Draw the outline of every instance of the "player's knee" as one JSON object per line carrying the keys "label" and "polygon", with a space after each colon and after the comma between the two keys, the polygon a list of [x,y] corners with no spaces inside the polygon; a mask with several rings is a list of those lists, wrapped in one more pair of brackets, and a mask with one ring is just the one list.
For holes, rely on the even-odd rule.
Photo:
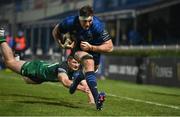
{"label": "player's knee", "polygon": [[92,55],[88,54],[87,52],[81,51],[77,51],[74,56],[75,59],[80,62],[84,60],[82,59],[89,58],[93,58]]}
{"label": "player's knee", "polygon": [[89,54],[85,54],[87,55],[82,56],[81,60],[84,61],[88,60],[92,61],[93,60],[93,56]]}
{"label": "player's knee", "polygon": [[83,65],[86,66],[94,66],[94,60],[92,59],[85,59],[87,60],[83,60]]}

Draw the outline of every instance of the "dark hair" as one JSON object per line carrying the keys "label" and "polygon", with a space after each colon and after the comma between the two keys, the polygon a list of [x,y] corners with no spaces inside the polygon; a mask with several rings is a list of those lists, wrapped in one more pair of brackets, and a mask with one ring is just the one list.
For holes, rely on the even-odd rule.
{"label": "dark hair", "polygon": [[73,55],[71,53],[67,58],[67,60],[70,59],[74,59]]}
{"label": "dark hair", "polygon": [[67,59],[75,59],[75,57],[73,56],[75,56],[74,53],[75,52],[71,52],[68,56]]}
{"label": "dark hair", "polygon": [[93,13],[93,8],[91,6],[87,5],[85,7],[84,5],[81,9],[80,7],[79,14],[81,16],[93,16],[94,12]]}

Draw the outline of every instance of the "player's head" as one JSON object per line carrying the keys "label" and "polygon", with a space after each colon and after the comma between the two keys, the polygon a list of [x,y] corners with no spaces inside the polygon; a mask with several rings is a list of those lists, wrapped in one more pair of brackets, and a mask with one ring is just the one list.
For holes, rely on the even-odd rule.
{"label": "player's head", "polygon": [[75,71],[79,69],[80,65],[80,63],[74,59],[75,58],[71,55],[69,55],[67,59],[67,62],[70,69]]}
{"label": "player's head", "polygon": [[79,21],[82,28],[87,30],[88,29],[89,29],[93,22],[93,14],[94,16],[93,8],[91,6],[87,5],[85,7],[84,5],[81,9],[80,7],[79,14]]}

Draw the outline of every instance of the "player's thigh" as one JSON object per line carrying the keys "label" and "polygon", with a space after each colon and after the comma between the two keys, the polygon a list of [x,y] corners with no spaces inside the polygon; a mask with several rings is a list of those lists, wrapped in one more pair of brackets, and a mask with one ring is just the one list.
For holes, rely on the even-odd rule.
{"label": "player's thigh", "polygon": [[90,54],[84,51],[78,51],[76,52],[75,52],[74,56],[76,60],[80,61],[83,57],[88,55]]}
{"label": "player's thigh", "polygon": [[19,61],[13,60],[15,61],[11,61],[9,65],[8,63],[8,68],[14,71],[15,72],[20,74],[22,66],[24,65],[25,61]]}
{"label": "player's thigh", "polygon": [[32,80],[30,79],[32,78],[24,77],[23,76],[24,81],[28,84],[41,84],[37,82],[36,82]]}
{"label": "player's thigh", "polygon": [[[92,55],[86,52],[82,51],[78,51],[74,54],[74,58],[78,61],[84,64],[84,63],[88,64],[88,63],[92,64],[94,64],[94,60]],[[87,62],[87,63],[86,63],[86,62]]]}

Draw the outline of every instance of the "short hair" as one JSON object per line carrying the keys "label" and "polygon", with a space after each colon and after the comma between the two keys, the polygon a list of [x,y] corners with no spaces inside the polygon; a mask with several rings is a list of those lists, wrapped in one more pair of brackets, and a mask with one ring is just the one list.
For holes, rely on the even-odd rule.
{"label": "short hair", "polygon": [[72,59],[74,59],[74,57],[71,53],[67,58],[67,60]]}
{"label": "short hair", "polygon": [[81,9],[80,7],[79,14],[81,16],[87,16],[85,17],[89,16],[93,16],[94,14],[93,8],[91,6],[87,5],[85,7],[84,5]]}

